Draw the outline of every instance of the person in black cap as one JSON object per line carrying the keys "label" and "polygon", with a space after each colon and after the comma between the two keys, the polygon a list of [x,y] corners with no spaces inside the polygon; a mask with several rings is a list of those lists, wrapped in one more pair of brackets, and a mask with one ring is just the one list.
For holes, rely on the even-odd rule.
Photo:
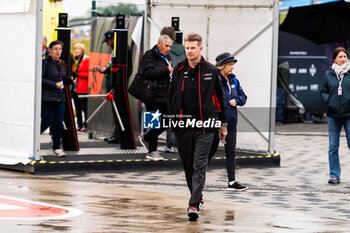
{"label": "person in black cap", "polygon": [[[228,184],[227,189],[233,190],[242,191],[247,189],[247,187],[243,186],[235,180],[235,172],[236,162],[235,153],[236,147],[237,125],[237,106],[242,106],[247,102],[247,97],[244,92],[236,76],[232,73],[234,66],[237,61],[230,53],[226,52],[221,54],[216,57],[216,64],[220,78],[222,88],[224,97],[228,133],[226,137],[225,149],[226,159],[226,165],[228,177]],[[209,155],[208,163],[214,155],[218,147],[219,143],[219,138],[215,135]]]}
{"label": "person in black cap", "polygon": [[[112,50],[112,55],[110,60],[107,66],[99,66],[99,65],[95,67],[97,71],[104,74],[105,82],[105,86],[107,93],[111,91],[112,87],[111,74],[111,69],[113,53],[114,41],[114,34],[112,30],[105,31],[104,38],[102,42],[102,43],[106,43]],[[114,131],[112,135],[111,136],[103,139],[109,143],[119,143],[118,130],[118,124],[116,113],[112,110],[115,126]],[[112,104],[112,108],[113,110],[113,106]]]}

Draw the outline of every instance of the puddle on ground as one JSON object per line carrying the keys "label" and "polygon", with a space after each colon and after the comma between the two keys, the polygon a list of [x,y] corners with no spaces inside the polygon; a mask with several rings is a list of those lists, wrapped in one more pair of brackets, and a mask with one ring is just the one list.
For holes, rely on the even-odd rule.
{"label": "puddle on ground", "polygon": [[[0,181],[0,189],[4,195],[35,201],[40,201],[56,205],[75,208],[84,212],[81,216],[63,219],[41,220],[32,220],[28,221],[18,220],[0,220],[2,231],[9,232],[15,228],[19,232],[48,232],[52,231],[67,232],[234,232],[278,232],[282,230],[308,232],[323,231],[332,231],[345,232],[350,226],[346,221],[327,219],[327,220],[298,213],[289,212],[277,209],[254,206],[254,204],[228,203],[205,200],[205,207],[198,221],[194,222],[188,221],[186,210],[189,196],[179,196],[122,188],[109,184],[100,184],[85,182],[61,181],[47,180],[43,181],[33,180],[12,180],[11,186],[5,180]],[[18,186],[27,187],[18,190]]]}

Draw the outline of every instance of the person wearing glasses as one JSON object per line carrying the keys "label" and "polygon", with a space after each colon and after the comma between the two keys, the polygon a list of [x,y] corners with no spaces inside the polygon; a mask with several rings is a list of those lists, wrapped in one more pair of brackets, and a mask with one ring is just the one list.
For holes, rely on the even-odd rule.
{"label": "person wearing glasses", "polygon": [[67,154],[60,148],[63,128],[63,124],[65,112],[65,102],[66,100],[65,85],[73,83],[66,75],[65,64],[60,58],[62,54],[63,46],[63,42],[57,40],[51,42],[49,46],[49,53],[47,57],[42,61],[42,97],[41,120],[41,133],[43,132],[52,124],[50,128],[53,132],[49,132],[52,136],[53,145],[52,147],[54,155],[59,156],[64,156]]}

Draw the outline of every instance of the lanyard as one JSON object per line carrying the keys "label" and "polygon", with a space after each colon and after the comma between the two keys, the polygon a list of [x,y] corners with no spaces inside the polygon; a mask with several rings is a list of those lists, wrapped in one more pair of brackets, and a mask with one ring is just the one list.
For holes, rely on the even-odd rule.
{"label": "lanyard", "polygon": [[62,80],[62,76],[60,68],[61,68],[61,62],[58,60],[54,60],[55,63],[58,69],[59,75],[59,80]]}
{"label": "lanyard", "polygon": [[231,95],[231,86],[228,80],[227,82],[228,89],[229,91],[229,95]]}
{"label": "lanyard", "polygon": [[169,66],[171,66],[170,62],[168,61],[167,57],[163,56],[159,51],[157,48],[155,49],[156,51],[160,56],[160,57],[164,59]]}
{"label": "lanyard", "polygon": [[344,76],[345,75],[341,75],[338,77],[337,75],[338,80],[339,80],[338,95],[338,96],[342,96],[342,87],[341,87]]}
{"label": "lanyard", "polygon": [[341,88],[342,83],[344,76],[345,75],[341,75],[337,76],[337,77],[339,81],[339,88]]}

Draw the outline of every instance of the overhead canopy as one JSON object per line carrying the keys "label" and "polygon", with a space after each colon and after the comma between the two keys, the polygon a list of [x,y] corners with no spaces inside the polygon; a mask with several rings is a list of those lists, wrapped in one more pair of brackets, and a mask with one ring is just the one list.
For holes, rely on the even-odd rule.
{"label": "overhead canopy", "polygon": [[288,14],[282,25],[281,25],[279,30],[295,34],[309,40],[314,43],[319,44],[338,42],[344,42],[350,39],[350,19],[349,15],[350,9],[350,3],[342,1],[299,7],[294,7],[289,9]]}
{"label": "overhead canopy", "polygon": [[273,41],[276,22],[276,8],[278,10],[278,1],[268,0],[219,0],[215,1],[203,0],[159,0],[148,2],[149,25],[148,23],[149,39],[148,48],[156,44],[162,27],[171,25],[171,17],[180,17],[179,29],[184,32],[184,37],[191,32],[196,32],[202,36],[204,49],[202,54],[206,59],[215,64],[215,57],[221,53],[226,51],[234,54],[238,61],[235,67],[234,71],[248,97],[247,105],[239,110],[239,133],[237,146],[248,149],[269,151],[273,150],[272,142],[274,130],[274,117],[271,123],[271,107],[275,106],[276,91],[272,79],[276,80],[276,75],[273,66],[278,61],[272,55],[277,53],[277,49],[273,50],[273,43],[277,46],[277,41]]}

